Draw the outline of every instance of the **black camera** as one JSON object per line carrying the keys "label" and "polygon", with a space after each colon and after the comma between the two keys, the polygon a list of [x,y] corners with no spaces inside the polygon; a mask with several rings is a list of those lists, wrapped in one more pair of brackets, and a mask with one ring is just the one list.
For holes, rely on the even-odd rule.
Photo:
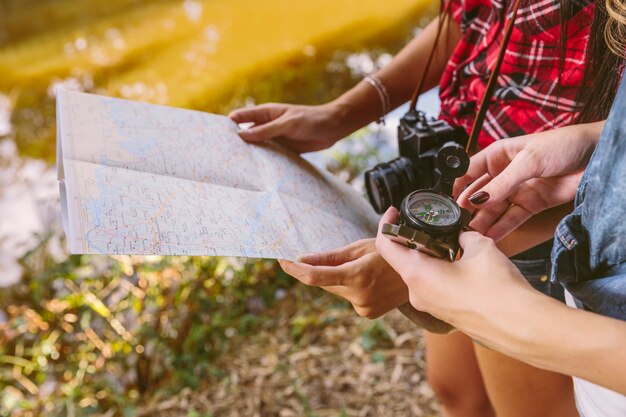
{"label": "black camera", "polygon": [[369,201],[377,213],[381,214],[392,205],[398,209],[403,198],[411,192],[418,189],[431,189],[437,184],[440,174],[437,168],[437,157],[440,151],[447,147],[454,147],[465,146],[468,137],[464,129],[460,127],[453,127],[443,120],[427,119],[422,111],[410,110],[401,118],[398,130],[399,157],[388,162],[378,164],[373,168],[365,172],[365,180]]}

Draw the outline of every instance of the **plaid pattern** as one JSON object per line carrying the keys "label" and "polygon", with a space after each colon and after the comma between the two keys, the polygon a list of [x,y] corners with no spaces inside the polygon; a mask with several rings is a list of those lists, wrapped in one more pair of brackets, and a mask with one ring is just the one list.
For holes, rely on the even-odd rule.
{"label": "plaid pattern", "polygon": [[[560,0],[522,0],[497,82],[478,142],[480,149],[496,140],[551,129],[569,124],[576,114],[577,105],[575,98],[582,81],[585,62],[585,50],[593,17],[594,1],[573,0],[573,17],[569,20],[565,59],[559,89],[560,23]],[[509,19],[513,4],[513,0],[450,0],[451,17],[461,26],[462,38],[452,54],[440,82],[441,117],[453,125],[462,126],[469,132],[489,78],[489,69],[494,66],[505,30],[504,8]]]}

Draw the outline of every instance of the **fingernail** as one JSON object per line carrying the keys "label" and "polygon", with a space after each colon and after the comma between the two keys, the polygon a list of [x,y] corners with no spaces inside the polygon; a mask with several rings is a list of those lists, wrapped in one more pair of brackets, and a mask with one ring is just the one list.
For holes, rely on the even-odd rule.
{"label": "fingernail", "polygon": [[243,123],[238,123],[238,127],[239,131],[249,131],[254,125],[254,123],[250,122],[241,122]]}
{"label": "fingernail", "polygon": [[480,191],[473,194],[469,197],[469,200],[472,204],[477,205],[482,204],[488,201],[490,197],[490,195],[486,192],[484,191]]}

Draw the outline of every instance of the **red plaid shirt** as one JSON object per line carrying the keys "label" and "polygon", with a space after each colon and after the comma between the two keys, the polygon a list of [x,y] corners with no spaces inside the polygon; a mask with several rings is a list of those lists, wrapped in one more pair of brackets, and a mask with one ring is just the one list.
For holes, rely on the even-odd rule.
{"label": "red plaid shirt", "polygon": [[[560,49],[560,0],[522,0],[497,82],[478,142],[481,149],[498,139],[551,129],[569,124],[576,113],[577,104],[575,98],[583,78],[585,50],[589,35],[594,9],[593,1],[577,0],[572,2],[575,9],[569,22],[565,57],[560,90],[558,77]],[[441,117],[453,125],[462,126],[469,132],[485,89],[490,70],[494,66],[504,33],[503,4],[507,10],[507,20],[511,15],[513,0],[449,0],[452,18],[461,26],[462,38],[452,54],[440,82]]]}

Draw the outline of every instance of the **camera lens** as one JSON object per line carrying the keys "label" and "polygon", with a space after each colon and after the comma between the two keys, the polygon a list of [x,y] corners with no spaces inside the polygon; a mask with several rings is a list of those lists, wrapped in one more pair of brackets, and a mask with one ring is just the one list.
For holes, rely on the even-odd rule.
{"label": "camera lens", "polygon": [[371,204],[377,213],[381,214],[392,205],[396,207],[399,207],[403,197],[414,188],[415,177],[413,172],[412,163],[408,158],[401,157],[386,163],[381,163],[365,173],[365,180],[368,196]]}

